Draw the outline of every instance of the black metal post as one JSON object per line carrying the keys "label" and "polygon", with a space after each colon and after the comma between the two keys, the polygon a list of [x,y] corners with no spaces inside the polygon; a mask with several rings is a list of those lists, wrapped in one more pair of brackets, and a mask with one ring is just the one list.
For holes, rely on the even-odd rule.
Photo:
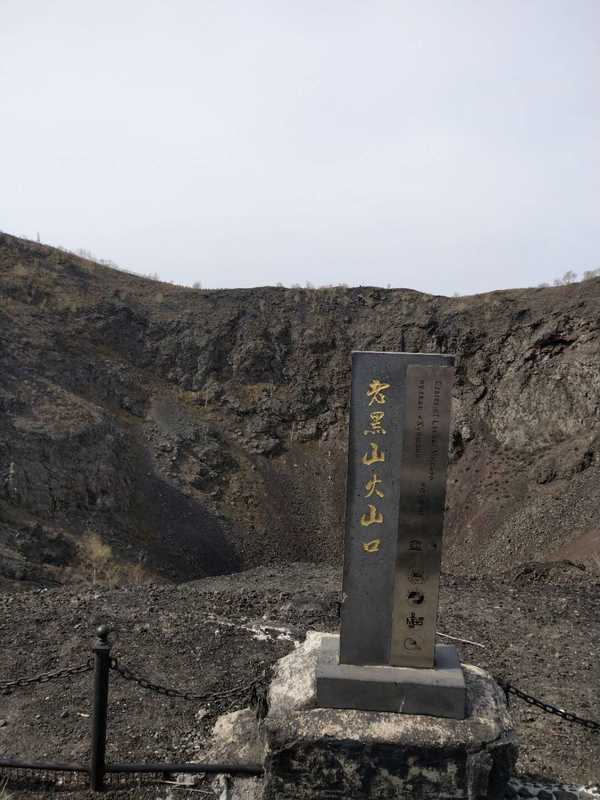
{"label": "black metal post", "polygon": [[108,640],[109,630],[107,626],[102,625],[97,630],[98,637],[93,646],[95,657],[94,684],[94,700],[92,720],[92,739],[90,769],[90,786],[93,791],[101,791],[104,787],[104,780],[106,769],[105,759],[108,695],[111,644]]}

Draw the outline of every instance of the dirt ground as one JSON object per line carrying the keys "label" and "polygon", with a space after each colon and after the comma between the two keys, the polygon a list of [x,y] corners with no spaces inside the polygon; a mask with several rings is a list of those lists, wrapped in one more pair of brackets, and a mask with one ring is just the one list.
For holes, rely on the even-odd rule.
{"label": "dirt ground", "polygon": [[[170,698],[145,689],[111,672],[107,757],[109,762],[194,760],[218,713],[247,704],[247,685],[303,638],[308,629],[333,630],[337,629],[340,574],[337,568],[296,563],[178,585],[46,590],[0,595],[0,630],[3,646],[0,682],[81,663],[90,656],[95,627],[103,622],[112,628],[113,654],[121,664],[157,683],[190,690],[198,694],[241,688],[226,698],[208,702]],[[600,575],[565,562],[526,565],[502,575],[472,577],[443,575],[438,632],[475,643],[456,642],[462,660],[478,665],[538,697],[588,718],[600,719]],[[0,696],[0,752],[1,756],[88,764],[92,675],[86,674],[25,688]],[[519,773],[544,779],[583,783],[600,778],[600,735],[546,714],[515,699],[511,705],[520,741]],[[45,797],[55,792],[65,798],[92,797],[87,790],[49,783],[35,786],[27,776],[10,776],[8,788],[16,798]],[[172,789],[167,783],[137,786],[131,780],[127,786],[113,786],[108,796],[119,798],[201,797],[197,790]]]}

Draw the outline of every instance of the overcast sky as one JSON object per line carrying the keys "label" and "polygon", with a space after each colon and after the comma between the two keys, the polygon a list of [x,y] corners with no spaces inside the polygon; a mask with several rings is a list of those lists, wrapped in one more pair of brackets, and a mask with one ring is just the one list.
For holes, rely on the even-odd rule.
{"label": "overcast sky", "polygon": [[0,230],[72,249],[83,248],[139,273],[158,273],[163,280],[214,287],[297,283],[402,286],[440,294],[467,293],[547,282],[567,271],[600,268],[600,0],[362,0],[162,0],[0,0]]}

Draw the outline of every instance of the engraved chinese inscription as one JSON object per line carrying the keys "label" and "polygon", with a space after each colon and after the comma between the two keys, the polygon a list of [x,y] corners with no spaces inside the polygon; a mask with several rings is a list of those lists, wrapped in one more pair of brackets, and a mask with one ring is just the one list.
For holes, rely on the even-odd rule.
{"label": "engraved chinese inscription", "polygon": [[453,370],[447,367],[409,365],[406,374],[405,434],[403,439],[400,508],[396,557],[391,664],[399,666],[434,667],[435,629],[438,603],[440,563],[448,445],[451,382]]}
{"label": "engraved chinese inscription", "polygon": [[[384,482],[382,478],[378,476],[377,472],[373,471],[368,474],[364,487],[366,498],[372,498],[373,502],[367,504],[368,512],[361,515],[360,520],[361,526],[368,527],[374,524],[383,525],[385,520],[382,512],[377,509],[376,503],[378,498],[384,499],[383,486]],[[375,403],[385,406],[386,400],[385,391],[391,388],[391,384],[383,382],[378,378],[372,378],[365,393],[368,400],[368,407]],[[370,443],[370,452],[364,452],[362,459],[362,466],[369,468],[376,464],[385,462],[385,453],[376,441]],[[386,411],[369,412],[369,419],[370,429],[365,430],[365,434],[378,435],[386,435],[382,425]],[[381,541],[377,539],[370,542],[362,542],[364,553],[379,553]],[[373,546],[374,541],[377,545]]]}
{"label": "engraved chinese inscription", "polygon": [[348,455],[343,587],[341,613],[340,663],[364,665],[432,666],[439,575],[448,432],[449,398],[454,357],[437,354],[420,354],[356,352],[352,354],[352,385]]}

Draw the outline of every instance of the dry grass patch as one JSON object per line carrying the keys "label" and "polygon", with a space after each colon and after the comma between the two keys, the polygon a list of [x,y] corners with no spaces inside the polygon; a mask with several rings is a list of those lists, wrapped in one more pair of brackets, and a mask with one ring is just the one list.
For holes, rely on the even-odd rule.
{"label": "dry grass patch", "polygon": [[118,562],[115,560],[111,546],[103,541],[101,536],[95,531],[88,530],[78,543],[78,554],[79,570],[94,585],[100,585],[114,587],[127,584],[140,585],[155,580],[151,573],[144,567],[141,561],[135,564]]}

